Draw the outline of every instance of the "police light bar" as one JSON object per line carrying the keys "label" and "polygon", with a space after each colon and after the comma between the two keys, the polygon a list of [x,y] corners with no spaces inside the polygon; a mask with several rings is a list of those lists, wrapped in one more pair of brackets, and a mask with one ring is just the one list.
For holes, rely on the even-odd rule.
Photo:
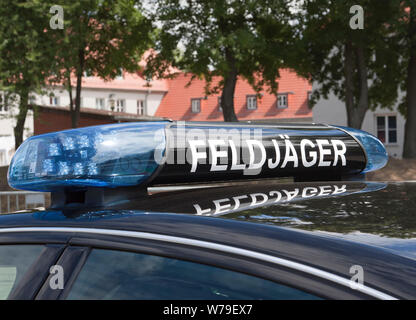
{"label": "police light bar", "polygon": [[256,179],[275,177],[342,177],[360,174],[380,169],[387,163],[388,157],[383,144],[375,137],[363,131],[347,128],[322,125],[270,125],[181,122],[156,122],[126,123],[82,128],[40,135],[29,138],[17,150],[10,164],[8,175],[9,184],[14,188],[37,191],[55,191],[84,189],[93,187],[108,188],[139,186],[152,183],[206,182],[224,180]]}

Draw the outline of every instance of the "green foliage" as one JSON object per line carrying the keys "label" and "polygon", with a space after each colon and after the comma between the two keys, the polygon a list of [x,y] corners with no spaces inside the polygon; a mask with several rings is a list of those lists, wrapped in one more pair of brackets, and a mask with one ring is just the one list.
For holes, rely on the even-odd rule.
{"label": "green foliage", "polygon": [[[151,1],[152,11],[149,15],[152,20],[159,22],[160,27],[155,47],[155,54],[149,57],[147,72],[152,75],[162,76],[169,76],[169,70],[171,66],[190,73],[199,78],[205,79],[207,83],[206,94],[217,92],[223,89],[225,80],[233,71],[247,80],[255,90],[260,91],[265,83],[269,86],[271,91],[276,92],[277,86],[276,79],[279,75],[279,69],[287,66],[286,61],[290,55],[293,38],[288,1],[284,0],[227,0],[213,0],[209,1],[197,0],[184,1],[178,0]],[[212,79],[217,76],[222,79],[218,86],[212,87]]]}
{"label": "green foliage", "polygon": [[61,66],[64,73],[69,71],[75,73],[87,71],[91,74],[107,79],[111,79],[117,76],[120,68],[130,71],[137,71],[139,62],[143,53],[151,44],[150,40],[151,26],[150,22],[142,16],[134,1],[126,0],[86,0],[81,2],[51,1],[49,5],[60,4],[64,9],[64,30],[51,30],[56,40],[56,61]]}
{"label": "green foliage", "polygon": [[[68,81],[71,76],[77,76],[75,106],[73,110],[77,118],[79,113],[82,78],[84,71],[108,80],[116,77],[121,69],[133,72],[139,70],[139,62],[145,50],[151,46],[151,24],[140,12],[140,7],[133,0],[88,0],[71,2],[60,0],[54,1],[32,0],[12,1],[12,2],[0,0],[0,57],[0,74],[1,84],[3,88],[20,96],[37,91],[54,84],[63,84],[71,93],[73,84]],[[58,4],[63,8],[64,22],[63,29],[51,28],[50,21],[54,14],[50,12],[50,8]],[[20,112],[21,123],[26,116],[26,112]],[[77,122],[76,118],[73,124]]]}
{"label": "green foliage", "polygon": [[26,1],[9,1],[1,0],[0,3],[0,36],[0,77],[2,90],[12,91],[18,93],[28,89],[32,91],[38,90],[44,82],[45,77],[48,76],[53,69],[53,53],[46,49],[53,44],[48,34],[44,32],[45,27],[49,25],[49,17],[43,13],[42,6],[31,4]]}
{"label": "green foliage", "polygon": [[400,102],[399,107],[400,112],[406,117],[408,105],[407,101],[409,92],[407,92],[408,80],[408,69],[411,57],[411,56],[416,54],[416,24],[412,26],[410,24],[410,18],[409,9],[416,13],[416,2],[409,0],[401,1],[400,11],[400,15],[393,25],[395,32],[395,37],[396,41],[400,46],[399,55],[400,53],[400,72],[401,76],[398,82],[401,90],[406,93]]}
{"label": "green foliage", "polygon": [[[65,13],[64,20],[64,30],[54,30],[50,32],[54,34],[56,41],[56,61],[61,71],[56,74],[55,79],[65,83],[70,96],[70,107],[73,127],[77,127],[79,118],[82,82],[83,72],[108,80],[113,79],[120,73],[120,69],[134,72],[139,69],[139,62],[145,50],[151,46],[152,27],[150,22],[142,15],[137,4],[131,0],[84,0],[86,1],[69,3],[65,1],[60,1]],[[72,96],[72,83],[69,79],[72,75],[76,76],[76,89],[75,102]]]}
{"label": "green foliage", "polygon": [[7,101],[19,104],[19,109],[16,118],[16,125],[14,129],[15,139],[15,149],[19,146],[23,139],[24,125],[30,102],[29,97],[30,92],[40,92],[47,78],[56,70],[55,68],[53,51],[48,49],[53,46],[53,41],[50,36],[45,30],[49,23],[49,18],[45,13],[43,5],[36,1],[11,1],[0,0],[0,86],[1,90],[6,92]]}
{"label": "green foliage", "polygon": [[[309,76],[320,87],[313,93],[312,104],[321,98],[327,98],[332,91],[340,100],[345,101],[345,57],[344,46],[349,42],[353,48],[362,47],[364,51],[365,63],[368,72],[367,77],[369,85],[368,91],[368,107],[374,110],[377,106],[391,108],[396,103],[398,90],[397,83],[402,74],[402,70],[399,65],[400,44],[397,40],[393,26],[400,17],[400,0],[381,1],[377,0],[306,0],[298,16],[303,45],[303,50],[299,51],[297,55],[298,71],[304,75]],[[364,29],[353,30],[350,26],[350,19],[354,16],[350,12],[350,8],[355,5],[361,5],[364,10]],[[354,89],[354,105],[358,104],[360,91],[357,84]],[[358,68],[357,63],[354,67],[354,83],[358,84]]]}

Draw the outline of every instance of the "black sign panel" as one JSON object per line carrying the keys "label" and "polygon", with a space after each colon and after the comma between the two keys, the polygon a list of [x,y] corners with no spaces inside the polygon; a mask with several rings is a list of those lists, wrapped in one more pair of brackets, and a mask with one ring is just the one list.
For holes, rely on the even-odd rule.
{"label": "black sign panel", "polygon": [[360,144],[351,136],[342,130],[318,125],[275,125],[213,124],[187,123],[183,125],[176,123],[166,129],[167,145],[162,165],[155,174],[152,183],[193,182],[252,179],[256,179],[276,177],[292,177],[308,180],[312,177],[322,180],[326,179],[335,180],[345,176],[358,174],[366,167],[366,156]]}

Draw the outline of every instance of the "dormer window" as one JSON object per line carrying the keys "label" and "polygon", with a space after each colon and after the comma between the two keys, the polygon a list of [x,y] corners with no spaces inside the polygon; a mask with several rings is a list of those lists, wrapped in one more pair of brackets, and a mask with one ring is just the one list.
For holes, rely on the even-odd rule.
{"label": "dormer window", "polygon": [[201,111],[201,100],[200,98],[198,99],[191,99],[191,109],[192,113],[200,113]]}
{"label": "dormer window", "polygon": [[288,94],[278,94],[277,97],[277,108],[279,109],[283,109],[288,108]]}
{"label": "dormer window", "polygon": [[257,96],[255,95],[247,95],[246,97],[246,101],[247,109],[250,110],[256,110],[257,108]]}

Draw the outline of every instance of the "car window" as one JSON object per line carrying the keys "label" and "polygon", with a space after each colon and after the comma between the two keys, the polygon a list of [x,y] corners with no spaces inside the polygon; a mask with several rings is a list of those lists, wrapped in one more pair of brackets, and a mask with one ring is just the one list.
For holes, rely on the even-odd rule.
{"label": "car window", "polygon": [[44,247],[41,245],[0,245],[0,300],[6,300],[12,291],[17,285],[24,275],[39,256]]}
{"label": "car window", "polygon": [[315,299],[318,298],[305,292],[266,280],[240,273],[205,265],[162,257],[130,252],[94,249],[90,254],[83,268],[77,278],[67,298],[74,299],[169,299],[177,300],[190,299]]}

